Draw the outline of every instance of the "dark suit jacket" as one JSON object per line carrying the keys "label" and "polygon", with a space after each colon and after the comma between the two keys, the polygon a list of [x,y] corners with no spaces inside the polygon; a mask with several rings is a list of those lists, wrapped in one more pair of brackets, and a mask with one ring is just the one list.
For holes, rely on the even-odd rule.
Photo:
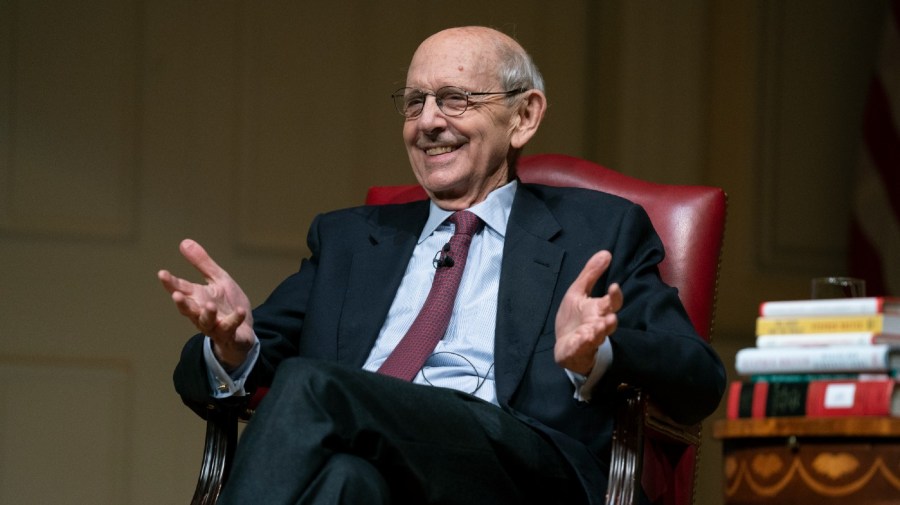
{"label": "dark suit jacket", "polygon": [[[611,403],[616,386],[623,382],[643,386],[676,420],[695,422],[714,411],[725,388],[724,368],[713,350],[697,336],[678,299],[676,290],[662,283],[656,266],[663,258],[663,248],[643,208],[621,198],[588,190],[520,184],[514,201],[505,240],[498,301],[495,349],[496,392],[501,407],[550,436],[579,471],[588,489],[605,489],[613,411]],[[383,324],[428,213],[427,201],[399,205],[365,206],[318,215],[307,234],[312,256],[302,262],[300,270],[285,280],[254,313],[255,329],[262,345],[261,356],[248,382],[252,386],[269,384],[281,359],[298,355],[335,361],[358,367],[364,363]],[[615,359],[587,404],[573,400],[573,386],[553,357],[555,315],[565,292],[591,256],[602,248],[612,252],[613,263],[595,287],[595,293],[602,296],[611,282],[619,282],[625,296],[618,329],[610,338]],[[197,336],[187,344],[175,374],[176,388],[188,404],[209,404],[209,388],[202,356],[202,336]]]}

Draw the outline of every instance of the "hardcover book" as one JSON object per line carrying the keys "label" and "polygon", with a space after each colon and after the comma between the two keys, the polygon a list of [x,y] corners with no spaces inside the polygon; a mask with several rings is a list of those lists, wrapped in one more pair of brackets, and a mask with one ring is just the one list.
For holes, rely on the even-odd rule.
{"label": "hardcover book", "polygon": [[823,373],[846,372],[885,372],[900,368],[900,347],[883,344],[868,345],[780,348],[747,348],[739,350],[734,361],[737,372],[742,375],[777,373]]}
{"label": "hardcover book", "polygon": [[783,383],[734,381],[729,386],[726,415],[730,419],[797,416],[818,417],[849,416],[900,416],[900,390],[897,386],[897,381],[890,378],[863,380],[830,379]]}
{"label": "hardcover book", "polygon": [[869,297],[867,298],[852,298],[809,300],[769,301],[761,303],[759,309],[759,317],[792,317],[815,316],[861,315],[884,314],[900,315],[900,298],[884,297]]}
{"label": "hardcover book", "polygon": [[822,333],[868,332],[873,333],[896,334],[900,335],[900,315],[873,314],[869,315],[816,316],[802,317],[757,317],[756,330],[756,335],[789,334]]}
{"label": "hardcover book", "polygon": [[900,334],[887,334],[876,332],[840,332],[836,333],[811,333],[789,334],[764,334],[756,336],[756,347],[760,348],[779,347],[803,347],[847,345],[865,345],[888,344],[900,345]]}

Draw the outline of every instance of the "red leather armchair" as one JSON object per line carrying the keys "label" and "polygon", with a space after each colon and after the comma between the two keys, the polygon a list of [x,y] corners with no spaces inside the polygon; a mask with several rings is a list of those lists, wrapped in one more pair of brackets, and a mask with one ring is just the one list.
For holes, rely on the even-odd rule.
{"label": "red leather armchair", "polygon": [[[518,162],[517,175],[522,181],[557,186],[584,187],[618,195],[643,205],[666,248],[667,256],[659,268],[663,280],[679,289],[679,295],[697,332],[708,341],[712,330],[720,256],[723,242],[727,199],[721,188],[657,184],[630,177],[585,160],[563,155],[544,154],[524,157]],[[642,390],[624,384],[620,387],[621,403],[616,414],[607,504],[636,504],[641,485],[651,502],[666,505],[687,505],[693,502],[695,471],[700,442],[700,425],[686,426],[674,422],[658,409]],[[249,419],[259,398],[255,398],[248,409],[241,413],[218,411],[211,405],[207,425],[206,443],[200,478],[191,504],[215,504],[226,478],[237,439],[237,421]],[[426,198],[424,190],[416,185],[372,187],[365,201],[369,204],[397,203]]]}

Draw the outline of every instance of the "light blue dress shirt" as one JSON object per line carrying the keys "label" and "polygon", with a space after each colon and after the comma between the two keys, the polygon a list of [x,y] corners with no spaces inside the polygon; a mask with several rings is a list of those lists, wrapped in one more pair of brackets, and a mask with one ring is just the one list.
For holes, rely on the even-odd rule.
{"label": "light blue dress shirt", "polygon": [[[494,374],[494,340],[498,294],[503,248],[507,225],[518,183],[514,181],[488,194],[484,201],[468,209],[484,221],[484,226],[474,235],[447,332],[413,382],[456,389],[497,404]],[[421,233],[385,322],[363,368],[370,371],[376,371],[400,341],[419,312],[429,292],[435,272],[433,261],[436,255],[452,236],[454,226],[445,220],[453,213],[440,208],[432,202],[429,217]],[[244,364],[229,375],[215,358],[207,337],[205,352],[211,383],[216,398],[244,394],[244,382],[258,356],[259,346],[257,342]],[[602,377],[612,360],[612,348],[607,339],[597,352],[593,370],[588,377],[566,370],[575,388],[574,398],[587,402],[594,384]]]}

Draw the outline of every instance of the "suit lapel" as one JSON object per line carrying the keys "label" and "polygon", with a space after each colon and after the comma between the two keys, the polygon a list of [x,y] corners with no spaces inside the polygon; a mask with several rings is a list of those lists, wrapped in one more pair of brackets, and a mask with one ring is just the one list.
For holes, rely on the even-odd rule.
{"label": "suit lapel", "polygon": [[[551,211],[523,184],[517,192],[507,229],[499,288],[495,348],[496,386],[500,404],[508,403],[521,379],[534,351],[538,339],[549,322],[551,330],[554,314],[550,314],[554,291],[565,251],[550,241],[562,230]],[[338,361],[358,367],[364,363],[382,326],[401,281],[419,234],[428,216],[428,201],[406,206],[386,206],[373,212],[368,243],[353,255],[348,272],[349,281],[338,333]]]}
{"label": "suit lapel", "polygon": [[338,332],[338,361],[358,367],[363,365],[385,320],[403,276],[419,235],[428,215],[428,202],[418,202],[407,206],[388,206],[376,208],[370,220],[370,231],[367,243],[353,255],[348,272],[348,286]]}
{"label": "suit lapel", "polygon": [[556,314],[550,314],[554,291],[565,251],[550,241],[562,229],[545,204],[534,195],[526,186],[522,185],[517,192],[507,229],[499,290],[495,349],[496,383],[498,399],[502,405],[508,403],[520,381],[534,351],[538,338],[543,333],[549,319],[551,329]]}

